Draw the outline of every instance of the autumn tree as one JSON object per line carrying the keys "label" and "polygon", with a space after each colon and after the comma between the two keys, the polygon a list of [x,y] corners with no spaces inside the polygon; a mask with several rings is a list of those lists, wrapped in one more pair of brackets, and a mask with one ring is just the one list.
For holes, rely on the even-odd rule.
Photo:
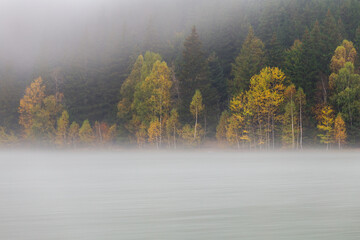
{"label": "autumn tree", "polygon": [[154,144],[159,148],[161,136],[161,130],[160,132],[161,126],[161,125],[158,119],[155,119],[155,120],[151,122],[149,127],[148,130],[148,141],[153,144]]}
{"label": "autumn tree", "polygon": [[65,109],[62,113],[61,117],[57,120],[57,124],[56,139],[56,144],[60,145],[58,146],[63,146],[67,144],[68,131],[69,123],[69,115],[67,111]]}
{"label": "autumn tree", "polygon": [[228,118],[228,123],[226,126],[226,137],[227,141],[231,144],[236,144],[236,145],[239,150],[240,146],[240,125],[239,120],[234,116],[230,116],[229,120]]}
{"label": "autumn tree", "polygon": [[251,77],[259,72],[264,65],[265,61],[265,57],[264,46],[263,42],[255,36],[253,29],[250,26],[248,34],[243,44],[239,55],[236,57],[235,62],[232,66],[232,73],[233,79],[229,82],[230,88],[230,94],[234,95],[248,89]]}
{"label": "autumn tree", "polygon": [[202,96],[200,91],[198,90],[196,90],[191,102],[190,107],[190,111],[194,118],[195,118],[194,133],[194,141],[197,139],[198,135],[197,136],[198,120],[198,116],[204,111],[205,107],[202,102]]}
{"label": "autumn tree", "polygon": [[284,100],[285,81],[286,77],[284,73],[278,68],[268,68],[268,67],[261,70],[259,74],[253,76],[250,81],[250,88],[247,94],[249,108],[253,115],[253,121],[256,121],[258,132],[258,143],[261,147],[265,143],[266,148],[270,148],[270,142],[272,142],[273,149],[275,145],[275,123],[277,120],[277,116],[280,106]]}
{"label": "autumn tree", "polygon": [[31,85],[25,90],[25,94],[24,97],[20,100],[19,113],[19,124],[23,126],[24,130],[24,134],[26,138],[27,137],[30,136],[35,114],[34,109],[39,109],[45,97],[45,87],[43,84],[42,78],[40,77],[36,79],[31,83]]}
{"label": "autumn tree", "polygon": [[[249,100],[249,92],[241,93],[235,97],[230,101],[229,110],[230,108],[231,117],[228,118],[228,123],[226,127],[226,135],[228,142],[237,144],[238,148],[240,147],[240,140],[244,143],[251,142],[250,132],[251,118],[253,113],[252,112]],[[251,148],[251,143],[250,146]]]}
{"label": "autumn tree", "polygon": [[150,112],[146,97],[148,97],[149,93],[145,92],[142,86],[145,80],[150,74],[153,68],[153,66],[157,61],[161,61],[161,57],[159,54],[151,52],[146,52],[144,56],[140,55],[135,62],[129,76],[125,81],[122,86],[120,91],[121,99],[117,105],[118,111],[117,115],[121,122],[129,133],[137,139],[137,132],[140,131],[141,122],[144,121],[144,125],[150,121],[148,114]]}
{"label": "autumn tree", "polygon": [[79,129],[80,127],[78,123],[74,122],[73,121],[69,128],[68,133],[68,140],[70,145],[74,147],[76,147],[76,145],[79,140]]}
{"label": "autumn tree", "polygon": [[143,92],[149,94],[146,99],[146,103],[148,104],[151,116],[151,118],[157,118],[159,125],[159,141],[158,143],[160,147],[162,143],[163,127],[163,122],[164,116],[168,116],[170,105],[170,90],[172,83],[170,77],[170,71],[168,68],[166,63],[158,61],[154,63],[153,69],[150,74],[145,80],[142,85]]}
{"label": "autumn tree", "polygon": [[141,70],[143,65],[144,59],[142,55],[140,55],[137,59],[133,66],[133,67],[129,76],[124,82],[121,87],[120,93],[121,97],[121,99],[118,104],[117,106],[118,110],[117,114],[119,118],[127,120],[131,118],[131,114],[130,110],[134,95],[136,85],[141,81]]}
{"label": "autumn tree", "polygon": [[329,145],[333,142],[334,118],[333,113],[333,109],[329,106],[324,106],[321,110],[320,115],[316,117],[320,120],[319,121],[317,127],[321,132],[321,133],[317,135],[320,137],[320,142],[327,145],[327,150],[329,149]]}
{"label": "autumn tree", "polygon": [[341,145],[345,144],[346,142],[347,135],[346,130],[346,126],[344,121],[342,118],[340,112],[336,117],[334,125],[334,130],[335,140],[338,145],[339,149],[341,149]]}
{"label": "autumn tree", "polygon": [[87,145],[92,144],[95,138],[93,130],[88,120],[84,120],[84,121],[80,129],[79,130],[79,137],[81,142]]}
{"label": "autumn tree", "polygon": [[55,126],[58,115],[62,110],[62,105],[56,100],[55,95],[45,96],[45,86],[43,85],[41,77],[39,77],[32,82],[30,86],[26,89],[24,97],[20,100],[19,113],[20,114],[19,121],[20,125],[22,125],[24,129],[24,138],[33,137],[39,140],[51,140],[56,131]]}
{"label": "autumn tree", "polygon": [[356,58],[357,54],[356,50],[353,45],[353,43],[347,40],[344,40],[341,45],[337,47],[333,56],[331,59],[330,67],[333,74],[337,74],[341,68],[345,67],[345,63],[349,62],[353,64],[354,65]]}

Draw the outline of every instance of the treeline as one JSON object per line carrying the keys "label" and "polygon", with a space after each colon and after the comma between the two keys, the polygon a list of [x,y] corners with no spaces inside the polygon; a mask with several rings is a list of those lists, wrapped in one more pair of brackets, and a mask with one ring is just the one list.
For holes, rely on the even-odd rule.
{"label": "treeline", "polygon": [[[139,55],[120,90],[120,100],[117,105],[118,126],[96,121],[92,127],[87,119],[80,125],[74,121],[70,125],[69,116],[62,103],[64,96],[61,92],[46,96],[45,87],[41,77],[34,80],[26,90],[19,107],[19,123],[23,128],[21,139],[56,145],[60,147],[72,147],[113,144],[122,136],[127,136],[129,142],[142,147],[148,144],[158,147],[176,148],[178,144],[185,146],[198,146],[207,140],[211,140],[212,126],[216,125],[216,138],[219,144],[233,146],[244,149],[274,149],[279,146],[294,149],[303,149],[304,142],[308,141],[308,131],[316,132],[319,142],[325,144],[329,148],[333,142],[340,148],[352,138],[356,140],[357,132],[346,132],[356,129],[360,120],[360,76],[354,68],[357,58],[357,53],[352,42],[345,40],[335,50],[329,64],[331,75],[325,78],[313,97],[308,96],[314,91],[303,91],[304,84],[297,87],[285,73],[298,74],[295,69],[299,68],[305,44],[297,39],[292,47],[284,53],[284,71],[277,67],[263,67],[266,57],[262,41],[255,36],[251,27],[239,54],[232,66],[233,78],[221,84],[217,77],[223,78],[221,68],[216,68],[217,57],[212,54],[207,59],[202,51],[201,42],[194,26],[191,33],[185,40],[182,65],[177,72],[166,63],[158,53],[148,52],[144,55]],[[0,136],[3,143],[14,143],[20,138],[9,134],[2,127]],[[228,108],[222,111],[220,119],[216,121],[224,102],[225,94],[231,96]],[[312,118],[316,121],[317,130],[310,127]],[[294,54],[297,50],[301,54]],[[306,41],[308,32],[304,37]]]}
{"label": "treeline", "polygon": [[[24,143],[38,142],[50,145],[80,147],[90,145],[120,145],[133,144],[142,147],[174,148],[180,146],[195,146],[210,145],[227,146],[242,149],[264,149],[285,148],[296,149],[323,144],[328,148],[336,146],[358,147],[360,128],[359,64],[356,49],[360,48],[360,5],[358,1],[309,1],[295,0],[286,2],[274,1],[269,5],[258,2],[246,5],[240,14],[228,14],[225,19],[219,11],[214,18],[215,24],[208,25],[201,23],[186,38],[183,30],[172,37],[157,34],[154,22],[150,22],[140,43],[135,39],[116,42],[118,48],[106,47],[114,51],[103,53],[98,47],[97,58],[89,56],[90,45],[83,44],[75,57],[54,63],[43,58],[31,75],[42,76],[43,81],[38,79],[30,83],[31,77],[21,83],[13,81],[11,71],[2,71],[0,85],[1,119],[0,140],[3,144],[15,142]],[[37,85],[41,90],[38,97],[29,97]],[[228,10],[227,14],[237,9]]]}

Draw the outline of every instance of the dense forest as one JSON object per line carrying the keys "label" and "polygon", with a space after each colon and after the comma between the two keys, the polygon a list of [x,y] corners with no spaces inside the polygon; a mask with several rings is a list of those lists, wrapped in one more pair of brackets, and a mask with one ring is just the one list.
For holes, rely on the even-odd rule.
{"label": "dense forest", "polygon": [[[90,22],[74,24],[71,36],[64,37],[51,28],[40,41],[37,50],[15,45],[18,54],[0,56],[0,143],[5,146],[40,145],[59,147],[110,146],[131,146],[159,148],[196,147],[228,147],[247,150],[300,149],[318,146],[326,148],[360,147],[360,63],[357,52],[360,48],[360,2],[356,0],[338,0],[206,1],[180,1],[157,1],[145,8],[136,4],[123,9],[116,5],[102,10]],[[0,46],[2,52],[10,51],[8,46]],[[29,53],[22,59],[22,48]],[[146,9],[146,12],[137,12],[137,8]]]}

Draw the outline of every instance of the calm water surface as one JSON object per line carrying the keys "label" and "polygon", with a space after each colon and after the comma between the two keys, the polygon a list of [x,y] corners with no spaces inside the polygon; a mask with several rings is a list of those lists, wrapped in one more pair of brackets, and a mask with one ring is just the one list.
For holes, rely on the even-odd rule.
{"label": "calm water surface", "polygon": [[360,239],[360,156],[358,152],[339,153],[311,152],[299,154],[295,153],[264,153],[258,154],[205,152],[201,153],[155,153],[151,152],[133,153],[100,153],[2,152],[0,156],[0,240],[51,240],[55,239],[98,240],[128,239],[181,240],[187,239],[206,240],[244,239],[289,240],[296,239],[337,240]]}

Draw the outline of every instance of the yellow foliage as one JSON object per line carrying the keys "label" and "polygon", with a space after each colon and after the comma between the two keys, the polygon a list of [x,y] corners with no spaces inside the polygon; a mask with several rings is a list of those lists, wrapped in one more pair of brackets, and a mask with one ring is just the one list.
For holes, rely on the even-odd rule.
{"label": "yellow foliage", "polygon": [[324,106],[321,110],[320,116],[318,116],[319,121],[319,125],[318,123],[317,127],[322,133],[318,135],[320,138],[320,142],[326,144],[328,149],[329,144],[333,142],[333,134],[332,136],[333,131],[334,119],[333,115],[333,111],[331,107],[329,106]]}
{"label": "yellow foliage", "polygon": [[28,136],[30,135],[32,124],[33,126],[33,119],[35,114],[35,110],[40,108],[39,104],[40,106],[45,97],[45,86],[43,85],[42,78],[40,77],[36,79],[35,79],[28,88],[26,88],[24,97],[20,100],[20,105],[18,110],[20,115],[19,118],[19,124],[23,126],[24,127],[25,135]]}
{"label": "yellow foliage", "polygon": [[334,129],[335,139],[338,144],[340,150],[342,144],[345,144],[346,142],[347,135],[346,130],[346,126],[344,121],[342,118],[341,114],[338,114],[335,120]]}
{"label": "yellow foliage", "polygon": [[148,141],[151,143],[158,145],[160,138],[160,122],[157,120],[151,122],[149,127],[148,130]]}
{"label": "yellow foliage", "polygon": [[341,45],[336,48],[334,55],[331,60],[330,68],[332,72],[337,74],[338,73],[340,69],[344,67],[346,62],[351,62],[353,65],[355,62],[357,53],[355,48],[354,47],[352,42],[347,40],[344,40]]}

